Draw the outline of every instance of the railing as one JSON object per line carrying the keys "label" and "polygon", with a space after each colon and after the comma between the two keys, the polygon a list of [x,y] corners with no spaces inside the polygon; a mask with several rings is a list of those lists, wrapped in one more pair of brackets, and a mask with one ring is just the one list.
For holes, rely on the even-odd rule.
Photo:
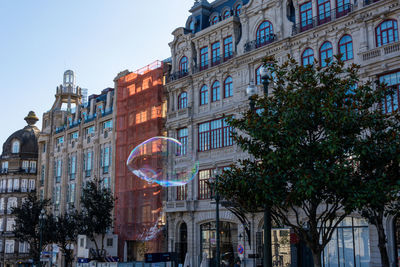
{"label": "railing", "polygon": [[96,113],[93,113],[95,114],[86,117],[85,119],[85,123],[91,122],[91,121],[95,120],[96,116]]}
{"label": "railing", "polygon": [[364,1],[364,6],[365,6],[381,1],[379,0],[364,0],[363,3]]}
{"label": "railing", "polygon": [[179,71],[171,74],[169,78],[170,78],[170,81],[176,80],[184,77],[188,75],[189,75],[189,71],[187,70],[181,70],[183,71]]}
{"label": "railing", "polygon": [[69,128],[73,128],[78,126],[80,124],[81,120],[80,119],[76,122],[74,122],[69,124]]}
{"label": "railing", "polygon": [[24,168],[20,168],[20,172],[25,173],[29,173],[34,174],[38,171],[37,170],[36,168],[30,168],[22,167]]}
{"label": "railing", "polygon": [[211,60],[211,66],[215,66],[220,64],[221,62],[221,57],[219,56],[215,56],[217,57],[213,57]]}
{"label": "railing", "polygon": [[234,57],[233,51],[227,51],[229,52],[225,52],[224,55],[223,59],[224,61],[225,62],[229,60]]}
{"label": "railing", "polygon": [[294,25],[292,29],[292,36],[297,34],[308,30],[321,25],[339,18],[344,16],[353,11],[353,5],[351,4],[347,4],[343,5],[336,8],[321,14],[318,16],[308,19],[305,20],[299,23]]}
{"label": "railing", "polygon": [[108,115],[112,114],[113,110],[113,108],[108,108],[110,109],[106,109],[105,111],[101,113],[102,115],[102,117],[104,117]]}
{"label": "railing", "polygon": [[276,35],[274,34],[269,34],[264,37],[258,38],[255,40],[249,42],[244,45],[244,52],[248,52],[260,47],[264,46],[273,42],[277,39]]}
{"label": "railing", "polygon": [[56,133],[56,134],[61,132],[65,130],[65,126],[60,126],[62,127],[56,127],[55,131]]}
{"label": "railing", "polygon": [[8,168],[2,168],[4,169],[0,169],[0,173],[3,174],[7,174],[8,172]]}
{"label": "railing", "polygon": [[367,51],[361,54],[361,57],[363,61],[365,61],[379,57],[385,55],[400,51],[400,42],[395,42],[397,43],[393,43],[380,47]]}

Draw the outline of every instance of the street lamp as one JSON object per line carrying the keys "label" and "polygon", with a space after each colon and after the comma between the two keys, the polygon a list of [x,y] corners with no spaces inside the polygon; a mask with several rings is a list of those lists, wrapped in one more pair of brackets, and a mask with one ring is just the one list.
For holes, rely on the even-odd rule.
{"label": "street lamp", "polygon": [[48,219],[44,209],[42,209],[39,216],[39,230],[40,234],[39,241],[39,267],[41,267],[41,262],[42,246],[42,242],[43,226],[44,220]]}
{"label": "street lamp", "polygon": [[[264,240],[263,255],[264,253],[263,266],[266,267],[272,267],[272,259],[271,228],[271,208],[265,205],[264,210]],[[262,65],[259,70],[260,76],[262,80],[264,96],[268,96],[268,91],[269,81],[271,78],[271,74],[267,66]],[[256,88],[252,82],[251,82],[247,88],[246,91],[249,96],[250,103],[249,104],[251,112],[255,110],[255,104],[254,99],[252,96],[256,94]]]}
{"label": "street lamp", "polygon": [[220,267],[220,238],[219,211],[219,205],[220,197],[217,188],[218,175],[220,174],[218,167],[217,167],[214,172],[214,177],[213,196],[215,200],[216,204],[216,265],[214,266],[219,267]]}

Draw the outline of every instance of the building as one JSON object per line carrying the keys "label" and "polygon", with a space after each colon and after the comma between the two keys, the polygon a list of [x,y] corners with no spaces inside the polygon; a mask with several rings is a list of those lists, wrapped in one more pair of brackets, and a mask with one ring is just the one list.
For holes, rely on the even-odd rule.
{"label": "building", "polygon": [[[155,183],[149,183],[139,178],[129,171],[127,167],[127,160],[132,150],[141,143],[155,136],[166,136],[165,129],[166,102],[163,83],[164,79],[164,71],[162,62],[157,61],[134,72],[124,71],[118,74],[115,80],[115,105],[117,109],[115,113],[116,129],[115,191],[116,200],[115,205],[115,231],[119,236],[118,254],[123,261],[144,261],[144,253],[165,252],[164,240],[165,230],[165,220],[162,210],[162,204],[163,192],[161,186]],[[153,148],[145,146],[149,152]]]}
{"label": "building", "polygon": [[[114,88],[103,89],[99,95],[90,95],[87,104],[82,104],[82,95],[81,88],[75,84],[75,77],[73,71],[67,70],[64,74],[63,83],[56,88],[55,100],[51,109],[43,115],[43,121],[42,130],[38,139],[39,144],[38,177],[38,188],[40,198],[51,199],[51,212],[56,216],[75,208],[79,208],[82,189],[87,181],[94,179],[100,179],[104,187],[113,189],[114,178],[113,163],[113,107]],[[116,244],[111,231],[105,240],[107,250],[111,252]],[[77,248],[76,253],[83,257],[89,258],[89,247],[84,245]],[[90,242],[78,240],[78,244],[89,244]]]}
{"label": "building", "polygon": [[15,223],[15,218],[11,214],[12,208],[21,206],[24,200],[30,192],[36,192],[36,186],[38,151],[37,139],[40,131],[35,125],[38,119],[32,110],[25,119],[28,125],[12,134],[3,145],[3,151],[0,159],[1,163],[0,180],[0,256],[1,266],[6,267],[26,265],[29,266],[32,261],[29,255],[29,244],[26,242],[20,242],[14,238],[13,231]]}
{"label": "building", "polygon": [[[398,26],[400,10],[400,2],[396,0],[335,0],[283,0],[216,0],[210,3],[206,0],[197,0],[190,10],[191,14],[184,26],[173,31],[173,40],[170,44],[172,56],[171,72],[167,81],[168,105],[166,128],[169,136],[180,140],[186,148],[187,153],[176,158],[173,168],[186,169],[193,165],[193,161],[199,161],[200,171],[196,178],[186,186],[169,188],[165,211],[167,215],[169,251],[179,251],[182,261],[190,262],[190,266],[199,266],[201,262],[212,263],[215,256],[215,205],[211,199],[211,192],[206,180],[214,176],[215,168],[222,169],[244,156],[229,137],[230,128],[224,121],[224,116],[237,114],[248,108],[246,89],[252,81],[258,86],[258,93],[262,94],[261,78],[259,72],[262,60],[267,55],[273,55],[282,63],[289,54],[302,64],[309,64],[317,60],[324,67],[325,59],[341,52],[346,64],[355,63],[361,65],[362,80],[383,80],[397,88],[395,99],[385,99],[383,105],[387,113],[397,109],[400,80],[400,47]],[[345,219],[323,254],[323,266],[381,266],[376,230],[357,214]],[[244,266],[255,266],[261,264],[263,219],[261,214],[247,215],[249,223],[243,224],[228,210],[222,209],[220,216],[222,223],[221,249],[222,261],[231,262],[237,255],[237,244],[244,245]],[[303,245],[289,241],[290,229],[284,227],[273,229],[272,237],[274,266],[307,266],[308,258],[307,250]],[[400,254],[399,235],[400,219],[388,217],[386,226],[391,263],[397,266]],[[247,235],[243,228],[248,228],[251,234]]]}

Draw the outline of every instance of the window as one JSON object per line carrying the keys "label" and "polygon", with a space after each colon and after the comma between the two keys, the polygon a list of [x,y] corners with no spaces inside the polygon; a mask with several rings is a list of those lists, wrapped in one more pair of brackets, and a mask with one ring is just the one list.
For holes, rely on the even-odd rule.
{"label": "window", "polygon": [[349,13],[350,11],[350,0],[337,0],[336,5],[337,7],[336,11],[337,9],[336,17],[338,18],[343,16]]}
{"label": "window", "polygon": [[[9,199],[8,197],[7,204],[7,213],[11,215],[12,209],[17,207],[17,198],[15,197],[10,197]],[[6,230],[8,231],[12,231],[12,228],[11,230]],[[7,229],[8,229],[8,225],[7,224]],[[11,225],[10,226],[11,228]]]}
{"label": "window", "polygon": [[92,151],[88,151],[86,154],[85,161],[85,165],[86,177],[90,177],[91,175],[92,166],[92,162],[93,158]]}
{"label": "window", "polygon": [[381,23],[376,29],[376,39],[377,47],[398,41],[398,28],[397,21],[395,20],[386,20]]}
{"label": "window", "polygon": [[64,137],[60,137],[56,139],[56,144],[59,145],[63,144],[64,142]]}
{"label": "window", "polygon": [[14,192],[20,191],[19,190],[19,178],[15,179],[14,178],[13,188]]}
{"label": "window", "polygon": [[324,23],[328,22],[331,20],[330,7],[330,0],[318,0],[318,8],[317,6],[318,14],[318,24],[320,25]]}
{"label": "window", "polygon": [[113,122],[112,120],[108,120],[108,121],[103,122],[103,130],[108,129],[112,129],[113,127]]}
{"label": "window", "polygon": [[216,43],[213,43],[211,47],[212,47],[212,51],[211,49],[212,55],[212,66],[218,65],[220,62],[220,43],[218,42],[214,42]]}
{"label": "window", "polygon": [[342,53],[342,61],[353,59],[353,48],[352,39],[350,35],[346,35],[342,37],[339,42],[339,51],[341,55]]}
{"label": "window", "polygon": [[224,45],[224,60],[230,59],[233,55],[232,42],[232,36],[228,36],[230,37],[226,37],[223,41]]}
{"label": "window", "polygon": [[29,165],[29,161],[22,161],[22,168],[21,166],[22,170],[24,170],[26,172],[28,172]]}
{"label": "window", "polygon": [[40,186],[44,186],[45,174],[45,165],[42,165],[41,168],[40,184]]}
{"label": "window", "polygon": [[2,169],[1,173],[7,173],[8,171],[8,162],[6,161],[4,162],[2,162]]}
{"label": "window", "polygon": [[54,193],[53,191],[54,195],[55,205],[55,209],[58,210],[60,205],[61,193],[61,188],[58,184],[55,188]]}
{"label": "window", "polygon": [[224,98],[232,97],[233,95],[233,81],[231,77],[230,76],[226,78],[224,82]]}
{"label": "window", "polygon": [[185,155],[187,154],[188,138],[188,129],[186,128],[181,128],[183,129],[179,129],[177,133],[178,140],[181,144],[181,146],[178,152],[178,155]]}
{"label": "window", "polygon": [[62,160],[60,159],[56,161],[56,182],[60,182],[61,181],[62,167]]}
{"label": "window", "polygon": [[400,97],[399,95],[400,85],[400,71],[397,72],[388,74],[380,76],[378,80],[382,83],[386,83],[389,86],[394,88],[394,94],[392,95],[387,95],[382,102],[382,108],[383,112],[388,113],[398,110]]}
{"label": "window", "polygon": [[12,153],[19,153],[20,149],[20,142],[18,141],[14,141],[12,144]]}
{"label": "window", "polygon": [[29,182],[29,191],[31,192],[35,191],[35,179],[30,179]]}
{"label": "window", "polygon": [[179,77],[181,77],[185,76],[188,72],[188,60],[186,56],[183,56],[180,61],[179,66],[179,73],[181,76]]}
{"label": "window", "polygon": [[204,85],[201,87],[200,94],[200,105],[203,105],[208,104],[208,89],[206,85]]}
{"label": "window", "polygon": [[4,231],[4,219],[2,218],[0,218],[0,231]]}
{"label": "window", "polygon": [[211,192],[210,188],[208,184],[208,181],[211,176],[211,170],[200,170],[198,174],[198,183],[199,181],[198,187],[199,191],[198,192],[198,199],[209,199],[211,196]]}
{"label": "window", "polygon": [[74,180],[76,176],[76,155],[74,155],[69,158],[69,176],[70,180]]}
{"label": "window", "polygon": [[103,169],[103,174],[105,174],[109,173],[110,160],[111,152],[111,147],[104,147],[101,151],[101,166]]}
{"label": "window", "polygon": [[312,2],[310,1],[306,3],[305,3],[300,6],[300,22],[301,20],[300,26],[300,30],[303,31],[307,30],[313,27],[312,10]]}
{"label": "window", "polygon": [[332,238],[325,248],[322,254],[322,266],[326,267],[331,266],[355,266],[360,267],[365,266],[369,266],[370,257],[369,238],[369,233],[368,224],[365,219],[346,217],[339,225],[333,234]]}
{"label": "window", "polygon": [[15,241],[13,240],[6,240],[5,243],[5,253],[10,254],[14,253],[15,252],[14,247]]}
{"label": "window", "polygon": [[195,27],[195,25],[194,20],[192,20],[189,25],[189,29],[193,32],[191,33],[194,33]]}
{"label": "window", "polygon": [[36,173],[36,161],[29,161],[29,167],[30,173]]}
{"label": "window", "polygon": [[231,135],[232,128],[229,126],[224,118],[215,120],[199,124],[199,136],[198,141],[199,139],[198,146],[199,144],[198,151],[204,151],[212,149],[220,148],[233,145],[233,139]]}
{"label": "window", "polygon": [[220,99],[220,85],[219,81],[215,81],[212,86],[212,102],[219,101]]}
{"label": "window", "polygon": [[107,247],[113,247],[113,238],[107,238]]}
{"label": "window", "polygon": [[230,10],[226,10],[223,14],[223,19],[225,19],[230,17]]}
{"label": "window", "polygon": [[21,191],[23,192],[27,192],[28,186],[28,180],[26,179],[22,179],[21,182]]}
{"label": "window", "polygon": [[238,4],[235,9],[235,15],[238,16],[241,14],[242,5],[240,4]]}
{"label": "window", "polygon": [[186,93],[185,91],[181,93],[178,97],[178,109],[182,109],[187,108],[187,91]]}
{"label": "window", "polygon": [[95,126],[90,126],[92,127],[87,127],[85,130],[85,134],[86,136],[91,135],[93,135],[95,132]]}
{"label": "window", "polygon": [[73,183],[69,185],[68,190],[68,196],[67,201],[70,203],[74,203],[75,201],[75,183]]}
{"label": "window", "polygon": [[188,199],[187,198],[187,184],[181,186],[177,186],[177,193],[176,200],[180,201]]}
{"label": "window", "polygon": [[218,16],[214,16],[211,20],[211,25],[213,25],[217,23],[218,21]]}
{"label": "window", "polygon": [[203,70],[208,68],[208,47],[203,47],[202,49],[201,47],[200,54],[200,70]]}
{"label": "window", "polygon": [[[320,49],[320,63],[321,67],[324,67],[328,65],[332,60],[333,54],[333,50],[332,45],[329,41],[323,43]],[[327,60],[329,60],[329,63],[327,63]]]}
{"label": "window", "polygon": [[26,242],[19,241],[19,253],[28,253],[29,251],[29,244],[30,243]]}
{"label": "window", "polygon": [[273,28],[272,24],[269,21],[265,21],[261,23],[257,30],[256,37],[256,47],[260,47],[269,43],[273,40]]}
{"label": "window", "polygon": [[8,179],[7,182],[7,192],[12,192],[12,188],[13,184],[12,179]]}
{"label": "window", "polygon": [[302,55],[302,65],[305,66],[312,64],[313,64],[314,60],[314,54],[312,49],[310,48],[309,48],[305,50]]}

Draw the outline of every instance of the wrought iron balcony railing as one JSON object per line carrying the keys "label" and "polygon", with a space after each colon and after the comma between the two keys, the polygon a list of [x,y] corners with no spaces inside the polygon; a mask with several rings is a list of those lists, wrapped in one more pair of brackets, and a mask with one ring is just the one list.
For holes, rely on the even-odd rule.
{"label": "wrought iron balcony railing", "polygon": [[275,34],[269,34],[267,35],[262,37],[255,40],[249,42],[244,45],[244,52],[249,52],[257,48],[264,46],[273,42],[276,41],[277,38]]}

